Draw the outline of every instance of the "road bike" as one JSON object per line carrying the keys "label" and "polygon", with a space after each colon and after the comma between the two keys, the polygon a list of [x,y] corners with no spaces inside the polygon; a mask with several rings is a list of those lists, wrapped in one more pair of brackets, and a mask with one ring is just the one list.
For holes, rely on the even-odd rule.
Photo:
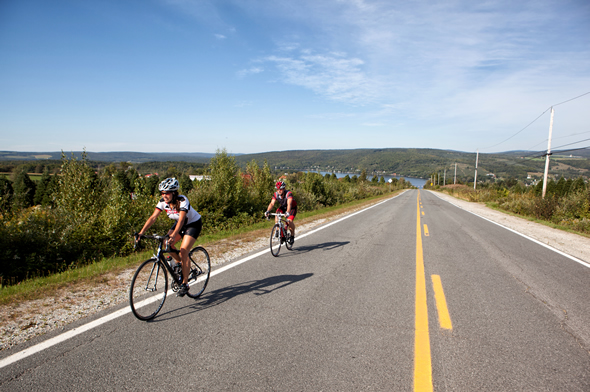
{"label": "road bike", "polygon": [[[168,240],[169,236],[147,235],[135,235],[136,239],[143,238],[156,240],[158,244],[157,250],[153,257],[143,263],[139,266],[132,279],[129,292],[130,307],[134,315],[141,320],[151,320],[156,316],[163,306],[168,292],[168,272],[171,276],[171,287],[174,293],[178,291],[183,280],[181,264],[177,262],[174,268],[171,264],[172,258],[163,256],[168,253],[180,254],[180,251],[163,244]],[[209,255],[203,247],[198,246],[189,251],[189,270],[188,283],[190,287],[186,295],[192,298],[197,298],[204,292],[210,276],[211,268]]]}
{"label": "road bike", "polygon": [[278,213],[272,213],[268,214],[279,217],[278,222],[273,227],[271,231],[270,244],[270,248],[271,252],[274,257],[278,257],[280,250],[282,244],[285,243],[285,245],[288,250],[292,250],[293,245],[290,240],[292,235],[291,230],[287,225],[286,214]]}

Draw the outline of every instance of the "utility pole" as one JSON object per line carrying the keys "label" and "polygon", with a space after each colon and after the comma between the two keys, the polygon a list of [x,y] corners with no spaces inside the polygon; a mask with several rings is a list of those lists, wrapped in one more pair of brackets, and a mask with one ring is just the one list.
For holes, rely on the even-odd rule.
{"label": "utility pole", "polygon": [[457,167],[457,163],[455,163],[455,167],[454,178],[454,184],[456,184],[456,177]]}
{"label": "utility pole", "polygon": [[551,108],[550,125],[549,132],[548,145],[546,157],[544,176],[543,183],[542,194],[542,198],[544,199],[546,192],[548,175],[549,165],[549,161],[551,153],[551,145],[552,133],[554,114],[554,110],[552,106]]}
{"label": "utility pole", "polygon": [[444,170],[444,179],[443,186],[446,186],[446,167]]}
{"label": "utility pole", "polygon": [[477,177],[478,160],[479,153],[477,149],[476,161],[475,168],[474,186],[474,190],[476,189]]}

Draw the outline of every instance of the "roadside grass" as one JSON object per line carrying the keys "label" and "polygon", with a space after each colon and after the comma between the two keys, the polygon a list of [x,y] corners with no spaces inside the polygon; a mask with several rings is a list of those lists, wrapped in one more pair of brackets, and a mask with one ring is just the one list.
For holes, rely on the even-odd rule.
{"label": "roadside grass", "polygon": [[538,219],[534,217],[525,215],[521,215],[505,209],[499,207],[498,202],[485,202],[486,206],[492,209],[503,213],[511,216],[521,218],[529,221],[547,226],[556,229],[571,233],[590,238],[590,234],[575,230],[568,227],[544,220]]}
{"label": "roadside grass", "polygon": [[[152,248],[133,253],[127,256],[106,258],[90,264],[44,277],[31,278],[18,284],[0,287],[0,306],[9,305],[20,302],[54,296],[61,290],[81,284],[90,285],[108,282],[110,276],[113,276],[127,269],[134,268],[142,261],[149,259],[153,253]],[[224,231],[212,234],[202,234],[198,239],[196,245],[207,247],[221,241],[228,242],[235,240],[249,241],[269,235],[270,229],[274,223],[274,219],[270,219],[249,226],[229,231]],[[347,213],[365,207],[394,196],[402,191],[397,191],[349,203],[317,210],[298,213],[295,221],[296,225],[304,224],[320,219],[328,219],[333,216]]]}

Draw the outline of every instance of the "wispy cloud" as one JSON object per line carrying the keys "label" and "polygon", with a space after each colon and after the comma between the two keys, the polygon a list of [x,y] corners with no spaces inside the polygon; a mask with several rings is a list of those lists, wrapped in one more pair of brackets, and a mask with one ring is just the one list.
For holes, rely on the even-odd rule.
{"label": "wispy cloud", "polygon": [[224,35],[220,34],[214,34],[214,35],[217,39],[222,40],[228,38]]}
{"label": "wispy cloud", "polygon": [[344,53],[333,53],[317,54],[310,51],[302,51],[296,56],[282,56],[274,55],[266,57],[262,61],[274,64],[280,72],[285,83],[301,86],[309,89],[332,100],[361,104],[372,101],[377,91],[373,83],[364,70],[364,61],[358,58],[348,56]]}
{"label": "wispy cloud", "polygon": [[[316,30],[309,35],[287,36],[276,48],[276,54],[265,57],[265,62],[274,64],[281,74],[283,82],[304,87],[331,100],[360,104],[380,103],[389,104],[417,103],[441,106],[443,100],[465,91],[489,88],[513,79],[514,75],[538,71],[540,63],[548,68],[534,79],[534,84],[551,74],[563,73],[565,68],[576,69],[576,78],[589,70],[587,59],[581,58],[566,47],[571,44],[560,45],[548,51],[545,42],[556,42],[563,38],[551,37],[552,9],[558,6],[554,0],[516,3],[510,1],[480,2],[461,1],[445,2],[415,2],[409,3],[382,1],[341,0],[318,3],[303,2],[296,13],[280,15],[301,22],[305,14]],[[585,28],[575,34],[590,34],[590,28]]]}
{"label": "wispy cloud", "polygon": [[238,77],[242,78],[247,76],[252,75],[258,74],[264,72],[264,68],[260,67],[252,67],[250,68],[241,70],[237,72]]}

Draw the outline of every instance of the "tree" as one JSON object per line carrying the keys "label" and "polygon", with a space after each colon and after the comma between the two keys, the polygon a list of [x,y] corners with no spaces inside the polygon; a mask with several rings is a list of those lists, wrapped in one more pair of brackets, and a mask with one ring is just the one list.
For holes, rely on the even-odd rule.
{"label": "tree", "polygon": [[51,182],[52,177],[49,173],[48,167],[44,171],[40,181],[38,182],[34,198],[34,205],[42,205],[43,201],[46,197],[46,193]]}
{"label": "tree", "polygon": [[120,170],[117,170],[114,174],[112,180],[117,181],[121,187],[122,192],[123,192],[128,195],[129,195],[133,192],[133,188],[131,180],[129,178],[124,171]]}
{"label": "tree", "polygon": [[182,174],[179,180],[180,190],[183,194],[187,194],[188,192],[194,188],[193,182],[187,174]]}
{"label": "tree", "polygon": [[246,173],[252,178],[252,191],[256,206],[254,208],[260,209],[264,208],[268,203],[268,199],[273,191],[275,182],[272,175],[268,162],[265,160],[262,168],[260,168],[255,160],[252,160],[246,167]]}
{"label": "tree", "polygon": [[364,183],[365,182],[367,181],[367,174],[366,169],[363,169],[361,172],[361,173],[359,177],[359,181]]}
{"label": "tree", "polygon": [[573,183],[570,189],[570,192],[575,193],[586,190],[586,185],[583,178],[582,177],[578,177]]}
{"label": "tree", "polygon": [[13,207],[17,210],[33,206],[35,194],[36,185],[30,178],[27,173],[23,169],[17,176],[14,183],[14,200]]}
{"label": "tree", "polygon": [[146,193],[148,194],[155,195],[159,195],[159,191],[158,186],[160,182],[160,178],[156,175],[154,175],[147,178],[146,183]]}
{"label": "tree", "polygon": [[555,191],[556,195],[561,196],[565,196],[567,192],[566,187],[566,181],[564,177],[562,175],[556,184]]}
{"label": "tree", "polygon": [[240,175],[240,169],[233,156],[228,155],[227,150],[216,150],[216,155],[210,160],[211,186],[213,187],[214,203],[212,207],[219,210],[226,217],[232,217],[237,213],[243,200],[242,198],[244,189],[242,180]]}
{"label": "tree", "polygon": [[165,178],[175,178],[179,179],[181,174],[180,173],[176,167],[177,166],[169,166],[166,173]]}
{"label": "tree", "polygon": [[0,177],[0,213],[4,214],[10,211],[12,206],[13,196],[14,192],[11,181],[3,177]]}

